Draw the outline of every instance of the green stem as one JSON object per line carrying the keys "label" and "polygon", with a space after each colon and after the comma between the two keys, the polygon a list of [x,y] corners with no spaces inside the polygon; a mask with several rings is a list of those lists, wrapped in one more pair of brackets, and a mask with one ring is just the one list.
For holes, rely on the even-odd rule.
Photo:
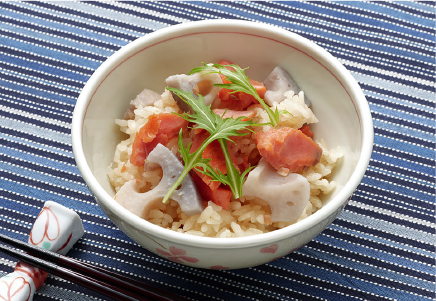
{"label": "green stem", "polygon": [[273,111],[271,109],[258,94],[259,93],[255,92],[254,96],[264,108],[266,111],[270,119],[270,121],[273,127],[275,127],[278,123],[278,117],[276,118],[277,114],[276,116]]}
{"label": "green stem", "polygon": [[163,199],[162,202],[166,204],[168,201],[173,192],[177,189],[187,175],[189,173],[190,169],[187,169],[185,167],[182,173],[177,180],[166,194]]}
{"label": "green stem", "polygon": [[[227,173],[229,181],[230,187],[232,191],[235,198],[236,199],[240,198],[241,194],[240,195],[240,190],[235,180],[239,177],[239,174],[235,167],[234,166],[230,156],[230,154],[226,140],[222,138],[218,139],[218,140],[223,151],[226,161]],[[235,173],[238,173],[236,177]]]}
{"label": "green stem", "polygon": [[194,167],[197,162],[199,157],[201,157],[202,154],[206,147],[215,139],[213,136],[209,136],[209,138],[205,140],[205,141],[200,148],[199,148],[192,154],[191,155],[189,164],[185,163],[184,169],[182,173],[173,185],[169,190],[164,197],[162,201],[163,203],[167,203],[170,198],[170,197],[174,191],[178,188],[188,174],[190,170]]}

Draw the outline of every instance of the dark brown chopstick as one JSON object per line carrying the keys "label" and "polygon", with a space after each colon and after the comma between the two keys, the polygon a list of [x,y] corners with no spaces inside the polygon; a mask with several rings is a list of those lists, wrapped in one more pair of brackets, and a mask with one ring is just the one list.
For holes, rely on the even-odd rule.
{"label": "dark brown chopstick", "polygon": [[25,243],[19,240],[0,234],[0,241],[7,243],[17,248],[28,252],[29,254],[20,251],[0,244],[0,251],[8,254],[22,261],[39,268],[47,272],[73,282],[87,287],[114,299],[122,301],[126,300],[133,301],[187,301],[187,299],[140,282],[93,265],[86,263],[43,249]]}

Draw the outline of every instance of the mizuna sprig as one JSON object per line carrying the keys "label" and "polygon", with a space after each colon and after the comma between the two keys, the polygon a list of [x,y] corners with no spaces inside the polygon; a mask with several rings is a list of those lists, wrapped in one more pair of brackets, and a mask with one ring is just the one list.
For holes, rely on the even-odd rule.
{"label": "mizuna sprig", "polygon": [[[267,113],[269,117],[271,123],[274,128],[279,122],[279,114],[289,113],[286,111],[278,111],[277,107],[274,112],[264,101],[259,95],[256,90],[250,82],[249,78],[246,75],[244,70],[237,65],[232,64],[223,66],[224,65],[217,64],[209,65],[203,62],[203,66],[197,67],[191,70],[188,74],[198,73],[202,72],[206,74],[209,73],[219,73],[225,76],[232,83],[224,84],[215,84],[215,86],[228,89],[234,91],[229,93],[244,92],[253,96],[263,107]],[[226,68],[230,66],[230,69]]]}
{"label": "mizuna sprig", "polygon": [[[179,149],[184,162],[184,170],[162,201],[166,203],[172,194],[182,182],[191,169],[195,168],[201,172],[210,176],[213,180],[221,182],[229,186],[232,191],[235,198],[241,197],[242,193],[242,186],[244,182],[245,176],[251,169],[250,168],[240,174],[232,162],[226,141],[232,141],[231,136],[242,136],[248,134],[244,132],[239,131],[245,129],[251,126],[257,125],[245,117],[231,118],[224,118],[213,112],[210,106],[205,105],[203,97],[199,94],[196,98],[191,92],[186,92],[175,88],[167,87],[167,89],[175,94],[188,104],[190,105],[194,113],[190,114],[186,113],[180,116],[190,122],[197,124],[197,128],[205,129],[210,135],[197,150],[191,153],[190,150],[192,143],[186,148],[183,143],[182,131],[179,132]],[[206,159],[202,158],[202,154],[208,145],[214,140],[218,140],[225,156],[227,171],[225,176],[220,170],[216,171],[209,164],[210,159]]]}

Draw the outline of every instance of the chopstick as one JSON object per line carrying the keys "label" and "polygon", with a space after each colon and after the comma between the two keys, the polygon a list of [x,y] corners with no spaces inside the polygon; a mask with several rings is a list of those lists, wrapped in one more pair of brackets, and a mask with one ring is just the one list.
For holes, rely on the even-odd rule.
{"label": "chopstick", "polygon": [[[82,285],[109,297],[115,300],[126,301],[187,301],[187,299],[118,274],[90,264],[37,247],[31,245],[7,236],[0,233],[0,241],[4,242],[16,248],[16,249],[0,244],[0,251],[47,272],[60,277],[71,281],[77,284]],[[24,250],[30,254],[19,251],[19,249]]]}

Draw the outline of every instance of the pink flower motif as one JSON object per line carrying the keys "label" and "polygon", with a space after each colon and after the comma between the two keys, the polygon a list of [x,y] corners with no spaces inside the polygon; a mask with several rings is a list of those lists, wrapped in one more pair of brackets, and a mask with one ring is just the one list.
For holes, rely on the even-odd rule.
{"label": "pink flower motif", "polygon": [[214,265],[216,266],[211,266],[210,269],[217,270],[224,270],[229,269],[229,267],[225,267],[220,265]]}
{"label": "pink flower motif", "polygon": [[261,253],[270,253],[274,254],[278,249],[278,245],[276,244],[274,244],[268,247],[265,247],[261,249],[260,250]]}
{"label": "pink flower motif", "polygon": [[173,246],[172,245],[169,249],[170,253],[158,248],[156,250],[158,253],[162,255],[167,257],[167,259],[168,259],[175,262],[182,263],[185,261],[191,263],[195,263],[199,261],[198,259],[192,257],[186,256],[186,251],[182,249],[179,249]]}

